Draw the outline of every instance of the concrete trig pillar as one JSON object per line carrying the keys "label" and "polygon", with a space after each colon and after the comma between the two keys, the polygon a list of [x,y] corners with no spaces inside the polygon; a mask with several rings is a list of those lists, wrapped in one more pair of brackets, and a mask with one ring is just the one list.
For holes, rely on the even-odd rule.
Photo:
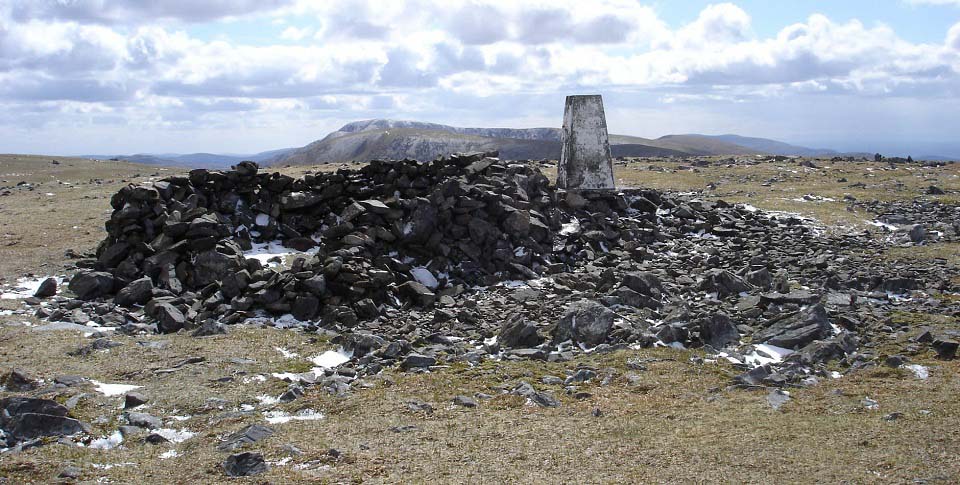
{"label": "concrete trig pillar", "polygon": [[615,189],[611,155],[602,99],[601,95],[575,95],[566,97],[562,136],[562,149],[557,181],[558,188],[577,190]]}

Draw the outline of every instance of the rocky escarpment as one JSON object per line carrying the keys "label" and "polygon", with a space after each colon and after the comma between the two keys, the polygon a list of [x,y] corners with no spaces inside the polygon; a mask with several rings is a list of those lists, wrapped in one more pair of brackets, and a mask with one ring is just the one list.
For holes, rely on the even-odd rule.
{"label": "rocky escarpment", "polygon": [[[112,200],[113,211],[95,260],[83,261],[68,287],[78,298],[55,297],[37,312],[45,318],[119,328],[123,333],[192,331],[201,336],[222,331],[222,326],[272,316],[309,331],[327,332],[352,356],[347,376],[396,364],[411,370],[454,360],[476,361],[487,356],[563,360],[578,352],[641,346],[709,347],[751,371],[738,378],[743,385],[788,385],[825,373],[824,362],[840,360],[850,369],[870,364],[876,356],[869,350],[886,335],[919,331],[888,321],[890,309],[956,312],[955,304],[929,296],[957,290],[946,275],[957,269],[942,265],[890,267],[876,255],[887,243],[868,234],[830,235],[798,217],[651,190],[590,193],[558,192],[534,164],[500,160],[488,154],[471,154],[422,163],[411,161],[372,162],[360,169],[310,174],[298,180],[278,173],[263,173],[251,162],[223,172],[202,170],[119,191]],[[266,264],[250,255],[265,244],[283,244],[291,253],[283,262]],[[949,349],[954,343],[947,335],[925,335],[917,344]],[[930,233],[910,244],[957,238],[955,233]]]}

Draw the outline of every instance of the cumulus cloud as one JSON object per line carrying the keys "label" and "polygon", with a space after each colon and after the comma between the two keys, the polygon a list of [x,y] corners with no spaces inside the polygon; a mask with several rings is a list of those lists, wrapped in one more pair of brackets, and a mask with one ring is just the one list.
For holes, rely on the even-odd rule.
{"label": "cumulus cloud", "polygon": [[47,19],[114,24],[119,23],[150,23],[159,20],[174,20],[188,22],[202,22],[272,10],[292,4],[292,0],[171,0],[154,1],[133,0],[10,0],[10,15],[17,20]]}
{"label": "cumulus cloud", "polygon": [[956,51],[960,52],[960,21],[951,27],[948,32],[946,38],[946,43],[947,47],[951,48]]}
{"label": "cumulus cloud", "polygon": [[[572,91],[615,93],[645,91],[672,105],[707,101],[785,98],[791,96],[864,96],[891,95],[920,98],[955,96],[960,76],[960,22],[947,30],[941,43],[909,43],[885,25],[867,26],[856,20],[839,22],[819,13],[782,28],[775,36],[757,36],[749,12],[729,2],[710,5],[688,24],[670,27],[652,9],[633,0],[529,0],[435,0],[323,2],[305,1],[190,1],[148,2],[92,0],[0,2],[0,108],[71,106],[59,121],[80,115],[79,107],[99,113],[103,121],[125,116],[129,123],[174,123],[179,127],[203,119],[203,125],[236,123],[234,112],[256,112],[257,119],[307,119],[316,111],[380,114],[397,110],[426,110],[428,106],[493,106],[502,99],[507,112],[520,99],[542,99]],[[191,34],[191,22],[223,22],[238,15],[257,20],[258,37],[267,32],[275,38],[237,41],[226,35],[201,38]],[[37,111],[32,119],[54,116]]]}

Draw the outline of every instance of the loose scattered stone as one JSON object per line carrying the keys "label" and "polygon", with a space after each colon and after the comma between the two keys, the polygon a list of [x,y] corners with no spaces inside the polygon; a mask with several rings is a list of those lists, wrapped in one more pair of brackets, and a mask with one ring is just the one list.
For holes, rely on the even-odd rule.
{"label": "loose scattered stone", "polygon": [[468,408],[474,408],[478,405],[476,400],[468,396],[460,395],[456,395],[452,400],[453,404],[457,406]]}
{"label": "loose scattered stone", "polygon": [[254,443],[269,437],[275,433],[274,429],[265,425],[254,424],[246,427],[227,437],[216,449],[223,451],[232,451],[248,444]]}
{"label": "loose scattered stone", "polygon": [[261,453],[245,452],[231,455],[223,462],[222,466],[226,474],[233,477],[253,476],[262,474],[270,470]]}

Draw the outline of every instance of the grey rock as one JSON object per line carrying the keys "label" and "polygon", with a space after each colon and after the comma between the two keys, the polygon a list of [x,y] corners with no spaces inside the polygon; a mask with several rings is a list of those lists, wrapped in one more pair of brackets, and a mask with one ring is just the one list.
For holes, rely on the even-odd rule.
{"label": "grey rock", "polygon": [[158,322],[157,328],[160,333],[173,333],[178,331],[184,327],[186,323],[186,318],[182,312],[176,307],[168,303],[162,303],[156,306],[156,314]]}
{"label": "grey rock", "polygon": [[960,345],[956,340],[939,338],[933,341],[931,345],[936,352],[939,359],[950,360],[955,358],[958,348]]}
{"label": "grey rock", "polygon": [[613,325],[615,314],[599,303],[589,300],[582,300],[568,306],[566,312],[556,326],[554,334],[554,342],[561,342],[569,340],[589,346],[596,346],[605,341]]}
{"label": "grey rock", "polygon": [[775,410],[780,410],[781,407],[791,399],[789,393],[780,389],[775,389],[770,391],[766,398],[769,405]]}
{"label": "grey rock", "polygon": [[700,321],[700,337],[702,342],[716,349],[721,349],[731,344],[738,343],[740,339],[740,334],[737,328],[728,316],[723,313],[715,313],[710,316]]}
{"label": "grey rock", "polygon": [[258,442],[271,436],[275,433],[274,429],[270,427],[256,424],[245,427],[229,436],[216,448],[221,451],[233,451],[246,445]]}
{"label": "grey rock", "polygon": [[632,290],[638,293],[658,299],[662,296],[662,284],[659,278],[654,274],[647,272],[633,272],[625,275],[623,281],[623,285]]}
{"label": "grey rock", "polygon": [[405,370],[416,368],[425,368],[436,365],[437,360],[433,357],[415,353],[411,353],[406,356],[401,364],[401,368]]}
{"label": "grey rock", "polygon": [[35,292],[33,296],[39,298],[47,298],[56,295],[58,286],[56,279],[51,277],[52,278],[47,278],[43,281]]}
{"label": "grey rock", "polygon": [[7,391],[18,392],[24,392],[33,390],[37,388],[38,382],[24,371],[20,369],[14,368],[4,377],[3,384],[6,388]]}
{"label": "grey rock", "polygon": [[157,429],[162,427],[162,422],[159,418],[147,413],[135,412],[126,412],[124,415],[129,425],[147,429]]}
{"label": "grey rock", "polygon": [[110,273],[93,271],[80,271],[69,281],[68,288],[82,300],[89,300],[110,294],[113,291],[115,279]]}
{"label": "grey rock", "polygon": [[68,465],[63,467],[57,478],[68,479],[78,479],[82,474],[82,470],[78,467],[74,465]]}
{"label": "grey rock", "polygon": [[467,396],[461,395],[457,395],[452,399],[452,403],[457,406],[468,408],[474,408],[478,406],[477,402],[474,398]]}
{"label": "grey rock", "polygon": [[416,400],[413,400],[404,402],[405,406],[410,410],[414,412],[422,412],[426,414],[431,414],[434,412],[434,408],[428,403],[422,401]]}
{"label": "grey rock", "polygon": [[260,453],[246,452],[242,453],[230,455],[222,464],[224,471],[228,476],[237,477],[260,475],[268,471],[269,467]]}
{"label": "grey rock", "polygon": [[146,303],[151,298],[154,287],[152,280],[148,277],[144,277],[133,281],[116,293],[114,302],[119,305],[129,307]]}
{"label": "grey rock", "polygon": [[7,397],[0,400],[0,429],[6,434],[8,446],[34,439],[43,437],[72,435],[87,430],[88,426],[75,419],[69,417],[67,408],[52,400],[23,397]]}
{"label": "grey rock", "polygon": [[831,329],[826,310],[820,303],[809,307],[803,311],[781,317],[772,321],[768,327],[755,333],[753,337],[754,341],[791,349],[803,346],[815,340],[825,338],[829,333]]}
{"label": "grey rock", "polygon": [[207,319],[202,325],[192,332],[192,336],[197,337],[202,337],[218,335],[223,335],[227,333],[226,327],[221,323],[212,319]]}
{"label": "grey rock", "polygon": [[149,400],[145,395],[139,392],[130,392],[125,395],[124,404],[125,409],[133,408],[147,403]]}
{"label": "grey rock", "polygon": [[721,299],[731,295],[736,295],[745,292],[751,291],[753,287],[743,279],[726,270],[715,269],[709,271],[701,286],[701,289],[708,292],[716,292]]}
{"label": "grey rock", "polygon": [[498,337],[498,343],[504,347],[512,348],[517,347],[534,347],[542,343],[543,339],[538,333],[538,327],[533,323],[519,316],[514,316],[504,322],[500,329]]}

